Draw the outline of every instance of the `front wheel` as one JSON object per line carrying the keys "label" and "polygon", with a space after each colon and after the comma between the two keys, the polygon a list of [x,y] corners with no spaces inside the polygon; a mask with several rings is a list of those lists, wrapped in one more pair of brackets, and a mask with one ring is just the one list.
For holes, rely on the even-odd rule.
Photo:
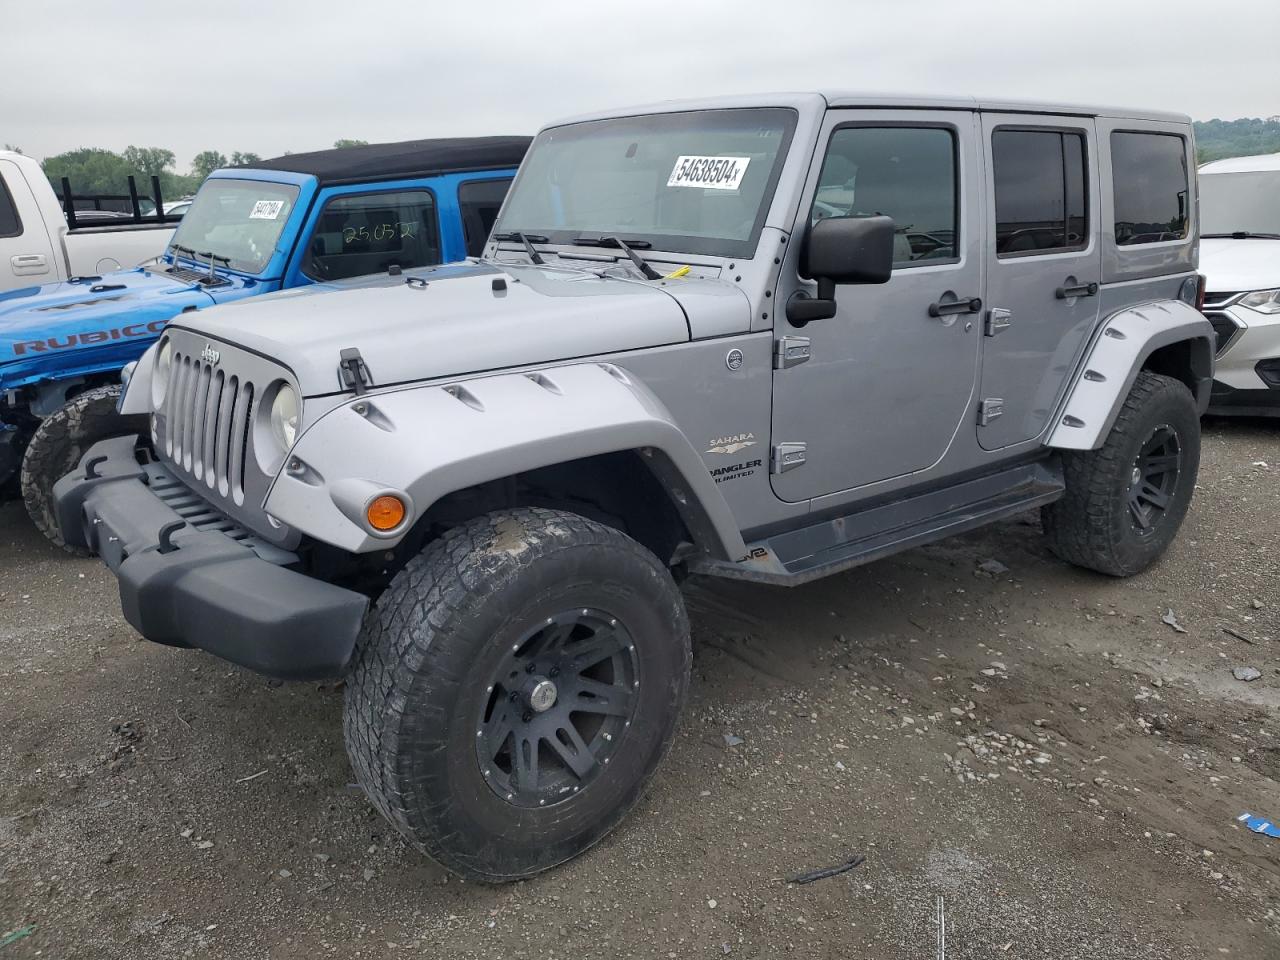
{"label": "front wheel", "polygon": [[1063,453],[1066,488],[1064,498],[1042,509],[1042,522],[1051,550],[1068,562],[1114,576],[1128,576],[1144,570],[1164,553],[1179,529],[1192,501],[1200,456],[1200,422],[1195,403],[1188,388],[1176,379],[1142,370],[1103,445],[1097,450]]}
{"label": "front wheel", "polygon": [[355,775],[374,804],[416,848],[464,877],[493,883],[521,879],[577,856],[607,834],[634,805],[670,745],[688,686],[691,660],[689,629],[682,599],[667,569],[651,553],[619,531],[574,514],[541,509],[522,509],[482,515],[431,543],[395,577],[366,624],[346,688],[344,731]]}
{"label": "front wheel", "polygon": [[28,513],[36,526],[51,542],[72,554],[88,556],[87,550],[67,545],[63,539],[55,516],[52,494],[54,484],[75,468],[84,452],[96,442],[146,430],[145,421],[137,417],[124,417],[116,411],[122,387],[116,383],[89,389],[73,397],[57,410],[42,420],[26,449],[21,466],[20,481],[22,496]]}

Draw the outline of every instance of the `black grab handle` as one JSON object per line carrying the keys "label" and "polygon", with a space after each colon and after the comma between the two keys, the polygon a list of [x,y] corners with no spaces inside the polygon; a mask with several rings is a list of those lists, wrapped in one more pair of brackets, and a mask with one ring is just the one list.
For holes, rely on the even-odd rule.
{"label": "black grab handle", "polygon": [[1098,283],[1094,282],[1090,282],[1071,286],[1058,287],[1055,292],[1056,299],[1064,299],[1093,296],[1097,294],[1099,289]]}
{"label": "black grab handle", "polygon": [[946,303],[937,302],[929,304],[928,315],[934,318],[951,315],[980,312],[982,308],[982,302],[980,298],[975,297]]}

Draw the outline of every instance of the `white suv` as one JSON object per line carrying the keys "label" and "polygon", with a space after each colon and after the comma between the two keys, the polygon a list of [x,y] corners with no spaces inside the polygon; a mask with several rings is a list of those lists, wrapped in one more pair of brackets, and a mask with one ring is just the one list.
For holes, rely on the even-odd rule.
{"label": "white suv", "polygon": [[1217,160],[1199,167],[1201,225],[1200,269],[1206,278],[1205,311],[1217,334],[1217,365],[1209,413],[1280,416],[1280,153]]}

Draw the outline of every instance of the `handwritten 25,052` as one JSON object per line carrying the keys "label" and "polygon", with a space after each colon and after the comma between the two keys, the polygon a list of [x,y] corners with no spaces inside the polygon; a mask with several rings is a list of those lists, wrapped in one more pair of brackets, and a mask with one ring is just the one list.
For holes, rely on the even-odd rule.
{"label": "handwritten 25,052", "polygon": [[398,221],[377,224],[372,226],[348,227],[343,228],[343,244],[350,244],[358,240],[366,241],[371,240],[380,241],[392,239],[398,237],[404,239],[413,239],[416,223]]}

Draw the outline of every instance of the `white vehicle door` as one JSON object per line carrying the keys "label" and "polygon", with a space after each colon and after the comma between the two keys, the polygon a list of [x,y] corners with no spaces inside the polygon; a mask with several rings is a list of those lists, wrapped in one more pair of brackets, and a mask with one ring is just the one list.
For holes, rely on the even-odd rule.
{"label": "white vehicle door", "polygon": [[55,281],[59,279],[57,255],[40,209],[17,165],[8,159],[0,159],[0,291]]}

